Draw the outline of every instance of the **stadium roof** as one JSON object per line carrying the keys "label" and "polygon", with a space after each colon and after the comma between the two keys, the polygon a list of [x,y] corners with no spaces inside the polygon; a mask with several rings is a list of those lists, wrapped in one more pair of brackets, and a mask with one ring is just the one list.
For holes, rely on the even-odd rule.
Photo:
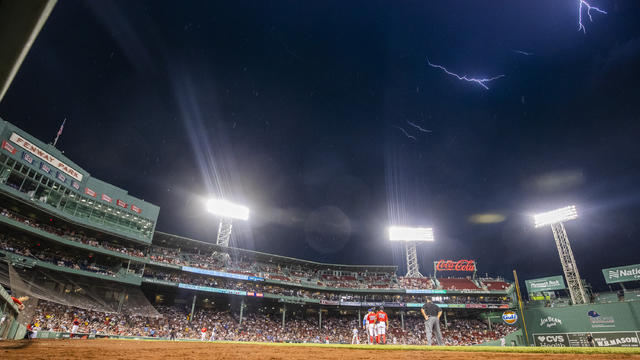
{"label": "stadium roof", "polygon": [[323,263],[260,252],[231,247],[223,247],[215,244],[176,235],[156,231],[151,244],[164,246],[171,245],[178,248],[182,244],[194,249],[199,249],[206,248],[212,251],[228,252],[231,257],[243,256],[269,262],[301,265],[320,269],[324,269],[361,272],[367,271],[368,272],[395,273],[397,270],[397,266],[389,265],[359,265]]}

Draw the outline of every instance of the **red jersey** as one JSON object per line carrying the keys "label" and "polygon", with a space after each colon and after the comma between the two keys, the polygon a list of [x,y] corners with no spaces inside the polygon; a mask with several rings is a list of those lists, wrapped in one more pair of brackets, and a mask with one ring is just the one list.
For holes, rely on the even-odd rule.
{"label": "red jersey", "polygon": [[207,328],[205,327],[204,326],[201,330],[202,333],[206,333],[207,332]]}
{"label": "red jersey", "polygon": [[369,313],[366,317],[367,321],[369,324],[373,324],[376,323],[377,317],[376,313]]}
{"label": "red jersey", "polygon": [[383,311],[381,310],[376,313],[377,321],[380,322],[386,322],[388,321],[388,317],[386,313]]}
{"label": "red jersey", "polygon": [[17,298],[12,296],[12,298],[11,296],[12,300],[15,304],[22,305],[24,304]]}

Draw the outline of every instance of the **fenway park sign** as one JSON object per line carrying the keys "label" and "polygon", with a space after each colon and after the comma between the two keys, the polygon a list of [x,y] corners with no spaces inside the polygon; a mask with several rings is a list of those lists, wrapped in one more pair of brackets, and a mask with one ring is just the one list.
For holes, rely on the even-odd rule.
{"label": "fenway park sign", "polygon": [[436,271],[476,271],[475,260],[460,260],[456,261],[450,260],[440,260],[436,262]]}
{"label": "fenway park sign", "polygon": [[[10,136],[10,140],[17,145],[28,151],[32,154],[41,159],[45,161],[54,167],[68,175],[78,181],[82,181],[83,176],[84,175],[74,169],[70,166],[64,163],[50,154],[41,149],[16,133],[15,132]],[[5,142],[3,142],[3,146],[5,146]]]}

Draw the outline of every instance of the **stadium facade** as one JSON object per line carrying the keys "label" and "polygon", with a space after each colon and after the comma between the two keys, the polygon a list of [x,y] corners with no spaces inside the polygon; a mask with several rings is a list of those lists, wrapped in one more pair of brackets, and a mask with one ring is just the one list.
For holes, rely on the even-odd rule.
{"label": "stadium facade", "polygon": [[[443,309],[445,327],[459,319],[477,319],[486,323],[489,329],[502,323],[502,311],[515,308],[514,284],[499,278],[476,278],[475,273],[460,277],[405,278],[397,276],[397,266],[368,266],[320,263],[242,249],[227,247],[156,231],[159,207],[129,194],[126,190],[97,179],[54,147],[39,140],[10,123],[0,120],[0,230],[0,281],[17,296],[23,295],[31,297],[29,309],[19,313],[3,291],[3,314],[17,321],[0,324],[0,337],[18,337],[25,331],[16,324],[32,322],[37,301],[110,314],[124,313],[153,318],[164,316],[157,310],[167,306],[180,306],[186,309],[189,325],[199,310],[224,311],[240,324],[253,313],[277,319],[284,329],[290,319],[312,319],[321,329],[326,318],[349,319],[349,328],[358,323],[368,308],[383,305],[396,326],[404,330],[420,318],[419,309],[428,297]],[[525,316],[533,321],[528,335],[531,342],[549,332],[543,325],[534,326],[543,317],[563,317],[546,309],[528,309]],[[621,315],[616,315],[617,322],[625,331],[637,327],[637,315],[627,324]],[[511,338],[516,345],[525,343],[523,336],[516,331]],[[40,336],[61,336],[62,332],[41,332]],[[567,333],[573,327],[555,327]],[[597,308],[596,313],[608,314],[608,310]],[[639,310],[631,306],[628,310],[637,314]],[[107,332],[92,335],[115,335]],[[520,319],[512,325],[519,327]]]}

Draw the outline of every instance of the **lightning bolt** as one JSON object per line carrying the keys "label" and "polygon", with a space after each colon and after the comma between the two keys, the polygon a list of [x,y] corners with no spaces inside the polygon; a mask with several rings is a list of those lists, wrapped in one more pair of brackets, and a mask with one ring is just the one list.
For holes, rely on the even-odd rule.
{"label": "lightning bolt", "polygon": [[475,83],[479,85],[487,90],[490,88],[484,84],[506,76],[503,74],[499,75],[489,78],[482,78],[480,79],[467,77],[467,75],[461,76],[448,70],[443,66],[431,63],[427,57],[427,62],[429,66],[440,69],[449,75],[456,77],[457,79]]}
{"label": "lightning bolt", "polygon": [[528,56],[535,55],[532,53],[520,50],[511,50],[515,53],[517,53],[523,55]]}
{"label": "lightning bolt", "polygon": [[393,126],[403,132],[407,137],[411,139],[416,140],[416,138],[408,133],[402,128],[398,126]]}
{"label": "lightning bolt", "polygon": [[418,125],[407,120],[407,123],[417,129],[422,132],[429,133],[433,131],[425,129]]}
{"label": "lightning bolt", "polygon": [[589,16],[589,20],[592,22],[593,21],[592,16],[590,12],[592,10],[603,14],[607,14],[607,12],[594,6],[591,6],[587,1],[583,0],[579,0],[579,22],[578,20],[579,27],[578,29],[583,31],[583,33],[586,33],[586,29],[582,22],[583,5],[584,6],[586,6],[587,10],[587,15]]}

